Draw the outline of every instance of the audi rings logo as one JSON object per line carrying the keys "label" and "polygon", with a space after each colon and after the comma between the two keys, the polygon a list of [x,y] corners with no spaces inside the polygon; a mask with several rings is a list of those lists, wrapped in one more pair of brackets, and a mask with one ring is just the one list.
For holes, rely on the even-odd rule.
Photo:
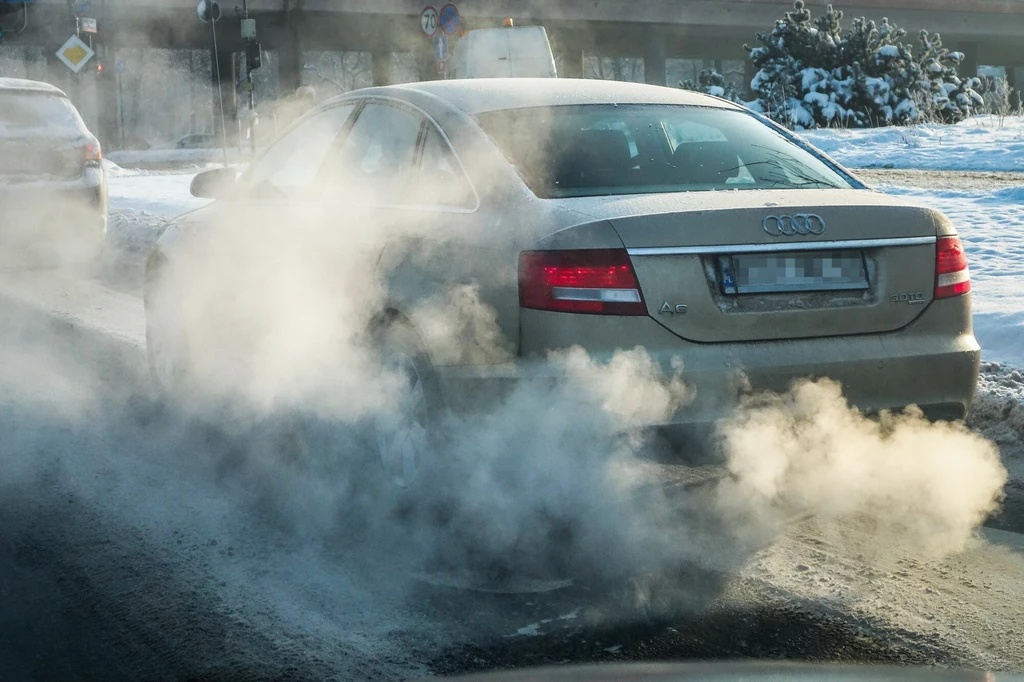
{"label": "audi rings logo", "polygon": [[763,219],[762,225],[765,232],[772,237],[804,235],[822,235],[825,230],[824,220],[816,214],[798,214],[794,215],[768,216]]}

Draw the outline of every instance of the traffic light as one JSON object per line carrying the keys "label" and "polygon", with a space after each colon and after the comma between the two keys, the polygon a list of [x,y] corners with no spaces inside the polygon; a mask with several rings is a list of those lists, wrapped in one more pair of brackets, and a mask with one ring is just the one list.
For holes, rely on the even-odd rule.
{"label": "traffic light", "polygon": [[245,46],[246,61],[248,71],[254,71],[259,69],[262,65],[261,56],[261,46],[258,42],[252,41],[248,41]]}

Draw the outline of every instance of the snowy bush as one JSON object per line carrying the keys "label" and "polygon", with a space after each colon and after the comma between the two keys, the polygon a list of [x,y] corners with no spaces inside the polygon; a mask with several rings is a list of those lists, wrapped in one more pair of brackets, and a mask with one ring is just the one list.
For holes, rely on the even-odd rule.
{"label": "snowy bush", "polygon": [[679,88],[696,91],[737,102],[741,101],[741,92],[737,86],[713,69],[709,70],[705,69],[699,74],[697,84],[689,80],[679,81]]}
{"label": "snowy bush", "polygon": [[917,48],[903,41],[907,32],[883,19],[879,25],[862,17],[853,19],[849,31],[841,27],[842,12],[828,5],[825,14],[814,19],[801,0],[769,32],[758,34],[759,47],[744,46],[757,72],[750,85],[757,98],[748,106],[791,128],[802,129],[828,126],[865,127],[908,124],[928,120],[956,123],[968,117],[984,102],[974,89],[980,84],[977,78],[959,79],[956,69],[964,57],[943,47],[939,36],[921,30]]}
{"label": "snowy bush", "polygon": [[989,75],[979,76],[980,84],[974,88],[977,93],[982,96],[984,103],[983,112],[1003,116],[1021,114],[1021,106],[1019,94],[1015,89],[1010,86],[1006,78]]}

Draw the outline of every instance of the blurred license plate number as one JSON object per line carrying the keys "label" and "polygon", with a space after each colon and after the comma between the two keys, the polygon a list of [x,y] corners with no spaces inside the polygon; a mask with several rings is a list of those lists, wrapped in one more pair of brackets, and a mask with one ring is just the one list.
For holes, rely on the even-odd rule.
{"label": "blurred license plate number", "polygon": [[719,266],[722,289],[725,294],[802,292],[865,289],[869,287],[862,251],[846,251],[837,252],[804,252],[757,254],[744,254],[719,257]]}

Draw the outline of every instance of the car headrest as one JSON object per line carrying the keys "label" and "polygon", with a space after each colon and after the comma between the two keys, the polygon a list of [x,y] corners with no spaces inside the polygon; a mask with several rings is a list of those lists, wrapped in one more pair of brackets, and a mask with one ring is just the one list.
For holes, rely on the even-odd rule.
{"label": "car headrest", "polygon": [[628,140],[624,132],[617,130],[581,130],[572,136],[560,153],[560,158],[554,177],[560,187],[611,186],[623,184],[627,181],[629,170],[633,164]]}
{"label": "car headrest", "polygon": [[679,145],[673,155],[673,164],[677,167],[680,178],[687,184],[724,184],[727,179],[737,177],[739,173],[739,161],[732,144],[727,141],[714,141],[686,142]]}

